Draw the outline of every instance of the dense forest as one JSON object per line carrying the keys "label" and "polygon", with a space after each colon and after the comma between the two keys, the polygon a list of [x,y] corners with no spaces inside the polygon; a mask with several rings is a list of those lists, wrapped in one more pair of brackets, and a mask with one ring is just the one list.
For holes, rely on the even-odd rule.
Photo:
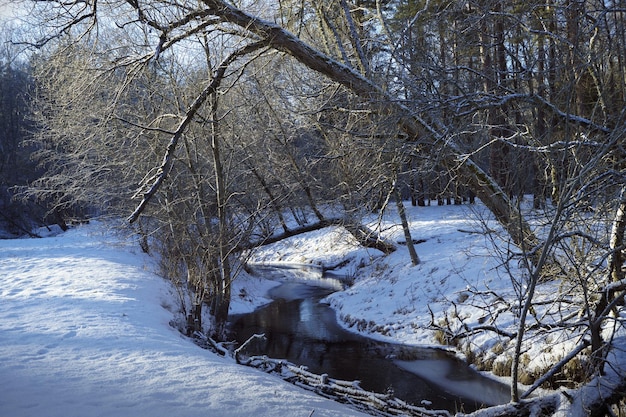
{"label": "dense forest", "polygon": [[[619,2],[600,0],[529,0],[523,1],[389,0],[269,1],[49,0],[21,5],[25,15],[4,30],[0,62],[0,221],[6,234],[25,234],[38,222],[64,225],[96,216],[123,218],[143,239],[143,249],[162,257],[162,274],[190,290],[185,308],[198,318],[204,305],[215,319],[213,333],[219,337],[230,302],[230,286],[251,248],[328,225],[343,225],[361,244],[392,253],[396,244],[379,239],[376,229],[362,220],[368,213],[383,213],[391,204],[399,213],[413,265],[420,262],[404,213],[404,205],[459,204],[481,200],[501,226],[510,244],[504,259],[524,265],[526,276],[513,279],[520,291],[517,358],[520,352],[528,315],[532,314],[534,287],[545,280],[562,279],[572,284],[563,301],[572,293],[586,294],[581,316],[562,318],[557,325],[585,329],[592,373],[599,373],[610,348],[601,331],[624,298],[624,232],[626,228],[626,113],[626,8]],[[511,363],[512,378],[517,379],[519,362]],[[532,210],[521,210],[530,198]]]}
{"label": "dense forest", "polygon": [[16,193],[16,187],[25,186],[31,181],[35,180],[42,173],[38,170],[36,161],[31,159],[30,155],[34,148],[28,146],[29,128],[29,93],[33,82],[28,64],[20,59],[16,49],[7,44],[9,30],[5,29],[0,35],[2,46],[0,50],[0,237],[13,237],[29,233],[34,225],[38,224],[36,220],[42,221],[45,214],[45,208],[13,198]]}

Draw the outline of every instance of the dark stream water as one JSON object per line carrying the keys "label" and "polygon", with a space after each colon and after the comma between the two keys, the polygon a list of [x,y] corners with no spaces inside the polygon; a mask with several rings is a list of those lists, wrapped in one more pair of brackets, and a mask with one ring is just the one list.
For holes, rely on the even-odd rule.
{"label": "dark stream water", "polygon": [[270,291],[270,295],[275,301],[249,314],[230,316],[230,328],[236,341],[242,343],[255,334],[265,334],[265,340],[256,340],[247,349],[246,353],[253,355],[263,355],[307,366],[309,371],[319,374],[325,373],[336,379],[361,381],[361,387],[369,391],[383,392],[392,389],[395,396],[416,405],[427,405],[433,409],[470,412],[482,406],[507,403],[510,398],[510,388],[505,385],[481,375],[450,354],[438,349],[393,344],[376,341],[348,332],[338,325],[335,312],[326,304],[319,302],[322,298],[338,289],[339,282],[333,279],[301,280],[288,271],[272,271],[272,275],[281,275],[283,283]]}

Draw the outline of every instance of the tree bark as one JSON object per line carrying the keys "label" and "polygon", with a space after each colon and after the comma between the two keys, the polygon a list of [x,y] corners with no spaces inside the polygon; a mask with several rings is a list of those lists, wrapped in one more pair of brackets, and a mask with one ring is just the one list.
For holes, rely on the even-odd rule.
{"label": "tree bark", "polygon": [[626,186],[623,186],[620,193],[620,199],[611,230],[609,245],[609,249],[611,252],[609,256],[609,272],[611,281],[618,282],[624,278],[624,273],[622,270],[624,260],[621,252],[624,250],[624,238],[626,230]]}
{"label": "tree bark", "polygon": [[211,129],[210,147],[212,152],[215,178],[215,183],[216,201],[218,220],[218,248],[219,252],[217,281],[216,285],[217,289],[215,296],[215,308],[214,315],[217,327],[216,332],[222,337],[224,326],[227,320],[231,296],[230,295],[230,287],[232,276],[230,261],[229,234],[227,204],[226,175],[223,167],[220,146],[220,136],[219,132],[217,108],[218,104],[217,90],[210,96],[210,109],[211,119],[210,123]]}
{"label": "tree bark", "polygon": [[[609,245],[610,254],[608,260],[608,282],[617,283],[624,279],[622,250],[624,249],[624,237],[626,229],[626,186],[623,186],[620,193],[620,199],[613,222],[612,229],[610,234]],[[600,293],[600,297],[595,306],[594,311],[594,315],[590,322],[590,333],[592,354],[591,355],[592,364],[601,372],[603,367],[606,354],[606,348],[604,340],[602,336],[602,329],[606,316],[610,310],[609,306],[614,301],[616,289],[605,288]]]}
{"label": "tree bark", "polygon": [[413,266],[420,264],[420,259],[415,249],[415,247],[408,223],[405,209],[400,191],[394,182],[394,196],[395,198],[399,216],[401,220],[403,230],[407,248],[412,262]]}

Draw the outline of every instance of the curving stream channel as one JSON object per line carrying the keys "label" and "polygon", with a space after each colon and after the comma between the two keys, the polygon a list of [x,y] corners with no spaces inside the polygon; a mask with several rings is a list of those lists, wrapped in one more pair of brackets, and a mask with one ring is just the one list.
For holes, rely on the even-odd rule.
{"label": "curving stream channel", "polygon": [[253,355],[263,355],[307,366],[309,371],[319,374],[325,373],[336,379],[361,381],[360,387],[370,391],[385,392],[391,389],[396,397],[417,405],[424,405],[434,409],[470,412],[482,406],[507,403],[510,398],[510,388],[506,385],[483,376],[452,355],[440,349],[393,344],[373,340],[344,330],[337,322],[335,311],[320,301],[329,294],[341,288],[341,282],[334,277],[311,279],[311,271],[301,269],[265,268],[254,271],[283,283],[269,291],[273,302],[251,313],[231,316],[229,327],[235,340],[242,343],[255,334],[265,334],[265,340],[257,339],[248,346],[246,353]]}

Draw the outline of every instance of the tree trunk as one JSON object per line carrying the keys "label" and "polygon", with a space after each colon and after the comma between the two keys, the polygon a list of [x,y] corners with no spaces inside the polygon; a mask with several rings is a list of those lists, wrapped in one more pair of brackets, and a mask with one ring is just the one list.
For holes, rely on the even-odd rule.
{"label": "tree trunk", "polygon": [[535,264],[541,254],[536,250],[539,244],[538,240],[521,214],[515,207],[507,195],[501,187],[491,179],[487,173],[471,160],[467,159],[464,164],[458,166],[457,173],[462,180],[470,189],[485,205],[508,232],[513,242],[526,252],[531,253],[531,258]]}
{"label": "tree trunk", "polygon": [[265,40],[275,49],[287,53],[309,68],[318,72],[349,89],[356,94],[380,107],[381,112],[399,115],[398,124],[402,131],[407,134],[410,140],[419,141],[421,146],[432,144],[438,140],[447,143],[447,148],[443,157],[447,168],[458,171],[468,186],[494,214],[496,218],[504,227],[518,246],[532,249],[537,243],[536,237],[517,209],[493,178],[487,174],[472,160],[464,155],[459,145],[450,138],[446,138],[423,119],[382,90],[379,86],[350,68],[321,53],[278,25],[248,14],[220,0],[204,0],[204,4],[210,8],[214,14],[255,34]]}
{"label": "tree trunk", "polygon": [[617,208],[611,231],[609,245],[609,249],[611,252],[609,256],[609,267],[610,279],[614,282],[618,282],[624,278],[624,273],[622,270],[624,260],[621,252],[624,250],[624,237],[626,229],[626,186],[622,186],[618,208]]}
{"label": "tree trunk", "polygon": [[420,260],[415,249],[407,218],[405,209],[402,201],[402,197],[399,189],[395,183],[393,184],[394,190],[394,194],[398,211],[399,216],[401,220],[403,230],[407,248],[413,265],[418,265],[420,262]]}
{"label": "tree trunk", "polygon": [[[620,199],[613,222],[612,228],[609,241],[608,276],[608,282],[619,282],[624,278],[622,249],[624,249],[624,237],[626,229],[626,186],[623,186],[620,193]],[[592,351],[591,358],[592,364],[601,372],[604,364],[604,360],[607,353],[602,335],[602,328],[606,314],[610,311],[609,305],[615,300],[615,290],[606,289],[601,292],[600,298],[597,302],[594,309],[594,315],[590,322],[590,327],[591,347]]]}
{"label": "tree trunk", "polygon": [[219,253],[217,263],[219,272],[217,277],[214,315],[217,327],[216,332],[219,336],[222,336],[223,328],[227,320],[230,301],[231,269],[229,259],[230,252],[229,243],[229,235],[226,187],[226,174],[223,168],[220,151],[220,137],[219,133],[217,108],[218,102],[217,91],[211,97],[210,102],[211,120],[210,124],[211,128],[211,139],[210,143],[213,159],[215,178],[215,184],[216,200],[218,219],[218,247]]}

